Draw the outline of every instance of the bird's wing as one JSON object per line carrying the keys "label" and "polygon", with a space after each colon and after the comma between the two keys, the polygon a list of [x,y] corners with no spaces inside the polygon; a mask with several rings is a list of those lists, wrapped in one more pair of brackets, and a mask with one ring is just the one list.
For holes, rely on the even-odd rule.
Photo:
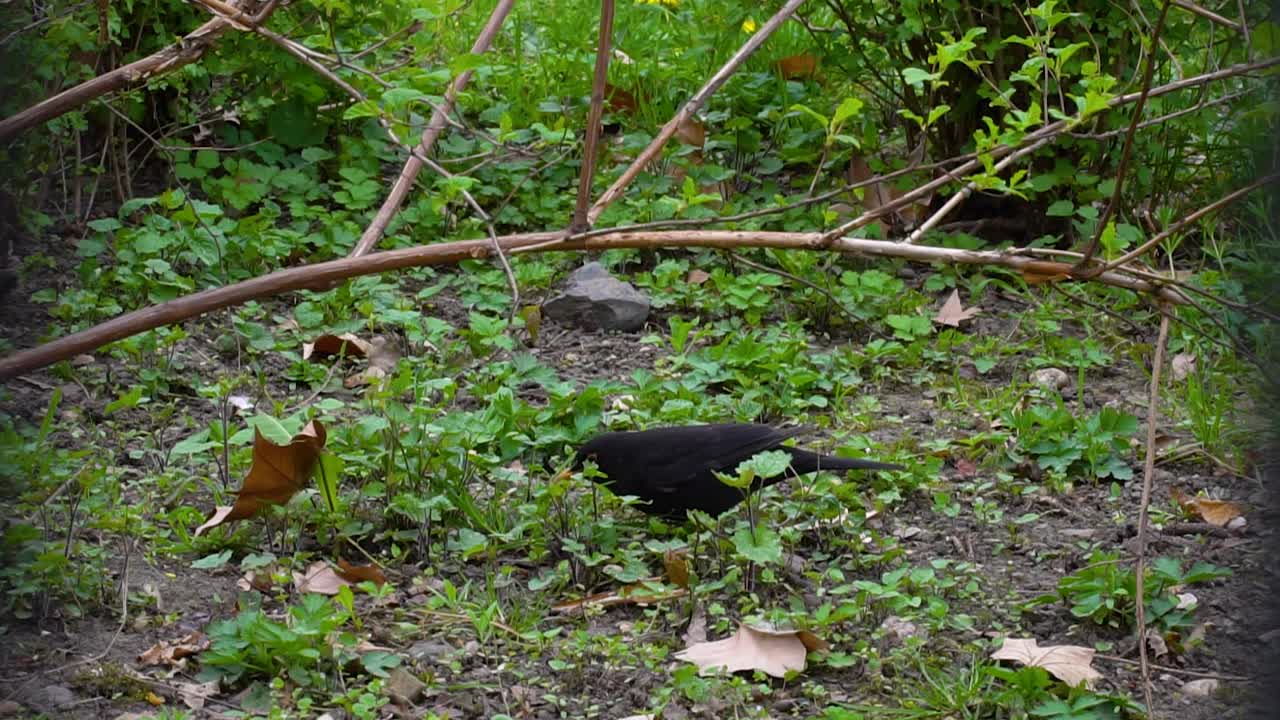
{"label": "bird's wing", "polygon": [[784,440],[806,431],[803,427],[779,429],[759,424],[689,426],[672,429],[655,438],[654,448],[662,455],[651,459],[652,476],[649,481],[655,490],[665,493],[678,493],[700,476],[717,471],[730,472],[740,463],[758,453],[780,445]]}

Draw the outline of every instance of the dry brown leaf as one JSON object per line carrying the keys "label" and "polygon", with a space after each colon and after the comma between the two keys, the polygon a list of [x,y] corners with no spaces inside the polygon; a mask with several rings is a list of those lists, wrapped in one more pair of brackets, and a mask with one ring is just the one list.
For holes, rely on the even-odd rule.
{"label": "dry brown leaf", "polygon": [[811,650],[826,649],[826,643],[806,631],[782,631],[740,624],[737,632],[731,637],[718,641],[699,643],[676,653],[674,657],[697,665],[703,674],[720,670],[730,673],[747,670],[758,670],[775,677],[783,677],[790,671],[800,672],[805,669],[806,655]]}
{"label": "dry brown leaf", "polygon": [[1173,380],[1179,382],[1186,379],[1190,374],[1194,373],[1197,367],[1197,359],[1194,354],[1185,352],[1174,355],[1171,361],[1171,373]]}
{"label": "dry brown leaf", "polygon": [[176,688],[183,703],[193,710],[201,710],[209,698],[217,696],[220,691],[220,682],[218,678],[204,683],[180,683]]}
{"label": "dry brown leaf", "polygon": [[978,473],[978,465],[973,461],[964,457],[958,457],[953,460],[953,465],[959,477],[966,479],[970,479],[976,477]]}
{"label": "dry brown leaf", "polygon": [[309,343],[304,343],[302,356],[304,360],[313,357],[323,357],[337,355],[343,355],[347,357],[365,357],[369,352],[370,344],[351,333],[345,333],[341,335],[328,334],[319,336]]}
{"label": "dry brown leaf", "polygon": [[369,362],[369,366],[363,370],[347,378],[344,382],[344,387],[349,389],[359,386],[373,384],[389,375],[395,368],[401,356],[395,346],[383,336],[376,336],[368,344],[366,352]]}
{"label": "dry brown leaf", "polygon": [[1197,496],[1188,496],[1177,488],[1173,488],[1170,493],[1174,500],[1187,512],[1197,515],[1207,523],[1219,527],[1224,527],[1233,520],[1243,515],[1243,508],[1237,504],[1229,501],[1218,500]]}
{"label": "dry brown leaf", "polygon": [[200,536],[204,532],[223,523],[234,509],[233,506],[216,506],[213,514],[200,526],[194,532],[194,536]]}
{"label": "dry brown leaf", "polygon": [[[863,207],[867,211],[874,211],[890,201],[891,191],[881,180],[861,186]],[[851,158],[847,173],[851,183],[864,183],[875,177],[874,172],[860,153],[854,152]]]}
{"label": "dry brown leaf", "polygon": [[700,285],[707,281],[710,277],[709,273],[699,269],[690,270],[686,278],[686,283],[692,285]]}
{"label": "dry brown leaf", "polygon": [[210,518],[196,530],[196,536],[217,525],[254,516],[266,505],[285,503],[308,482],[312,470],[325,444],[326,432],[320,421],[311,421],[286,445],[277,445],[266,438],[255,428],[253,463],[234,504],[228,512],[221,505]]}
{"label": "dry brown leaf", "polygon": [[809,53],[801,53],[780,59],[775,64],[783,78],[787,80],[811,77],[817,72],[817,58]]}
{"label": "dry brown leaf", "polygon": [[274,583],[271,570],[268,569],[248,570],[237,582],[237,588],[246,592],[254,590],[265,593],[270,591],[274,587]]}
{"label": "dry brown leaf", "polygon": [[704,147],[706,133],[704,124],[696,118],[692,117],[683,117],[677,126],[675,133],[675,137],[680,143],[698,148]]}
{"label": "dry brown leaf", "polygon": [[337,574],[343,579],[352,584],[356,584],[366,581],[370,581],[380,586],[385,585],[388,581],[380,568],[375,565],[369,565],[355,566],[343,559],[339,559],[339,567]]}
{"label": "dry brown leaf", "polygon": [[1070,278],[1069,265],[1058,263],[1040,263],[1040,265],[1050,265],[1061,266],[1061,271],[1045,272],[1035,268],[1025,267],[1021,268],[1021,275],[1024,281],[1029,285],[1035,285],[1059,282]]}
{"label": "dry brown leaf", "polygon": [[690,580],[687,553],[683,550],[668,550],[664,552],[663,562],[668,582],[682,588],[687,588]]}
{"label": "dry brown leaf", "polygon": [[688,626],[682,637],[686,648],[702,643],[707,642],[707,622],[705,609],[702,604],[697,604],[694,610]]}
{"label": "dry brown leaf", "polygon": [[634,115],[638,110],[638,103],[636,97],[628,91],[608,83],[605,83],[605,97],[606,103],[611,111],[623,114]]}
{"label": "dry brown leaf", "polygon": [[961,323],[970,319],[980,312],[980,307],[963,308],[958,295],[958,290],[953,289],[951,294],[933,319],[935,323],[952,327],[959,327]]}
{"label": "dry brown leaf", "polygon": [[314,593],[326,595],[336,595],[343,586],[347,586],[351,584],[340,576],[336,570],[326,561],[317,561],[308,566],[305,572],[300,573],[295,571],[293,577],[295,586],[300,593]]}
{"label": "dry brown leaf", "polygon": [[184,658],[200,653],[209,647],[209,640],[201,631],[193,631],[176,641],[170,641],[162,640],[137,656],[137,661],[141,666],[159,665],[178,666]]}
{"label": "dry brown leaf", "polygon": [[1095,653],[1094,649],[1078,646],[1062,645],[1040,647],[1034,638],[1006,638],[1001,648],[993,652],[991,658],[1001,660],[1012,660],[1028,666],[1039,667],[1071,686],[1078,686],[1082,683],[1090,684],[1103,675],[1090,666]]}

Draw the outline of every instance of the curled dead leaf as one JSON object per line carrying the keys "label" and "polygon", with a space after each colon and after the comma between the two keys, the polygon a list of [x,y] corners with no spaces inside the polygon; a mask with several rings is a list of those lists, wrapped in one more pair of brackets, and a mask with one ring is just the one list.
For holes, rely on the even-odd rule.
{"label": "curled dead leaf", "polygon": [[200,653],[209,647],[209,640],[201,631],[193,631],[175,641],[162,640],[137,656],[137,661],[141,666],[159,665],[178,666],[184,658]]}
{"label": "curled dead leaf", "polygon": [[304,343],[302,357],[306,359],[340,355],[347,357],[366,357],[370,348],[370,343],[351,333],[345,333],[341,335],[327,334],[319,336],[309,343]]}
{"label": "curled dead leaf", "polygon": [[1218,527],[1225,527],[1230,523],[1243,515],[1243,509],[1237,503],[1197,496],[1188,496],[1178,488],[1173,488],[1170,493],[1174,500],[1187,512],[1197,515],[1205,522]]}
{"label": "curled dead leaf", "polygon": [[1171,360],[1171,374],[1174,381],[1179,382],[1186,379],[1190,374],[1194,373],[1197,367],[1197,357],[1192,353],[1184,353],[1175,354]]}
{"label": "curled dead leaf", "polygon": [[687,588],[690,580],[687,553],[682,550],[668,550],[664,552],[663,562],[667,578],[670,583],[683,588]]}
{"label": "curled dead leaf", "polygon": [[387,584],[388,581],[381,569],[375,565],[366,565],[356,566],[343,559],[340,559],[337,574],[343,579],[352,584],[369,581],[381,586]]}
{"label": "curled dead leaf", "polygon": [[256,427],[252,465],[233,506],[228,510],[223,506],[216,508],[214,514],[195,531],[196,535],[224,523],[251,517],[268,505],[287,503],[309,480],[311,472],[326,442],[326,431],[320,421],[311,421],[285,445],[278,445],[268,440]]}

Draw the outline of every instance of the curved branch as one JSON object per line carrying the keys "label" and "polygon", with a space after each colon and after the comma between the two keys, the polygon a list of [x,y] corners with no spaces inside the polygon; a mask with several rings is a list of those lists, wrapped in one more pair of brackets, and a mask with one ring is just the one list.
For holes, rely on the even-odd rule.
{"label": "curved branch", "polygon": [[[232,285],[206,290],[121,315],[95,326],[27,350],[18,351],[0,359],[0,382],[137,334],[253,300],[296,290],[325,286],[354,277],[419,266],[449,264],[472,258],[485,258],[496,252],[543,252],[553,250],[595,251],[613,248],[704,247],[723,249],[755,247],[801,250],[832,250],[843,253],[903,258],[916,261],[1003,266],[1049,276],[1063,276],[1072,266],[1001,251],[979,251],[905,244],[891,241],[840,238],[826,246],[822,233],[756,232],[714,230],[675,232],[617,232],[585,239],[571,237],[563,240],[563,231],[520,234],[491,239],[456,241],[381,252],[284,269]],[[1170,302],[1184,302],[1182,296],[1159,285],[1111,271],[1092,280],[1158,296]]]}
{"label": "curved branch", "polygon": [[[236,22],[227,18],[217,17],[204,23],[177,42],[153,54],[98,76],[46,99],[18,113],[0,121],[0,143],[5,142],[36,126],[58,117],[97,98],[144,82],[152,77],[170,72],[200,59],[224,32],[237,26]],[[252,27],[261,24],[272,13],[279,2],[269,2],[259,14],[245,19]],[[245,16],[237,7],[236,15]]]}

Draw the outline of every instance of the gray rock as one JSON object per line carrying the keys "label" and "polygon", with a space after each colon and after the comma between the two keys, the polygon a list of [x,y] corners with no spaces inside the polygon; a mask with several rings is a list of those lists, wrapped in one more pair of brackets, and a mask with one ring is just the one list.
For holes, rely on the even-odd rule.
{"label": "gray rock", "polygon": [[650,304],[647,296],[629,284],[615,278],[599,263],[591,262],[571,274],[559,295],[544,304],[542,310],[544,317],[562,323],[589,329],[632,331],[642,327],[648,315]]}

